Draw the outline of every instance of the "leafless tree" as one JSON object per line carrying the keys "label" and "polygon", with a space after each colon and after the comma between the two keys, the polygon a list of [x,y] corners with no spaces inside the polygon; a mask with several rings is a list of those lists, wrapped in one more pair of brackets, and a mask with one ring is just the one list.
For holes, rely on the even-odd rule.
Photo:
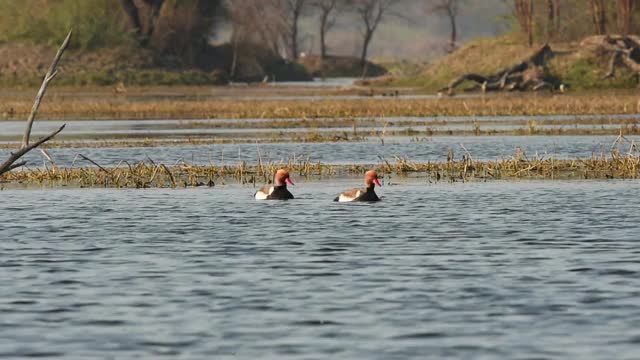
{"label": "leafless tree", "polygon": [[593,22],[595,33],[598,35],[602,35],[606,34],[607,12],[608,0],[589,0],[589,4]]}
{"label": "leafless tree", "polygon": [[278,54],[282,38],[286,37],[288,27],[286,22],[286,18],[282,2],[279,0],[263,0],[259,1],[251,0],[226,0],[225,4],[232,27],[231,43],[232,47],[232,58],[231,67],[229,71],[231,78],[235,77],[238,60],[242,44],[250,44],[259,45],[259,47],[268,49]]}
{"label": "leafless tree", "polygon": [[320,51],[322,59],[324,59],[327,57],[326,34],[335,23],[335,18],[331,16],[337,6],[338,0],[316,0],[314,4],[320,11],[320,26],[319,30],[320,36]]}
{"label": "leafless tree", "polygon": [[299,20],[306,2],[306,0],[284,0],[284,6],[285,10],[286,22],[288,26],[288,34],[289,36],[288,43],[290,51],[290,55],[292,59],[298,59],[299,53],[299,48],[298,44],[299,36]]}
{"label": "leafless tree", "polygon": [[363,23],[364,27],[362,35],[363,35],[363,42],[360,60],[362,68],[366,65],[368,50],[371,41],[376,30],[383,19],[387,12],[398,0],[354,0],[355,9]]}
{"label": "leafless tree", "polygon": [[439,13],[445,14],[448,18],[450,22],[450,41],[449,45],[448,52],[452,52],[456,49],[457,35],[457,25],[456,20],[459,10],[459,4],[465,0],[428,0],[428,13],[434,14]]}

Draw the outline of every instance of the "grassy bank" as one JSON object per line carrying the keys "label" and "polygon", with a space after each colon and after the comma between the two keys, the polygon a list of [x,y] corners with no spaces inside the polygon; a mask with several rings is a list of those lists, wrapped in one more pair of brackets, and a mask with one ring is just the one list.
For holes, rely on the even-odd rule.
{"label": "grassy bank", "polygon": [[[77,87],[94,86],[111,86],[122,84],[126,86],[175,85],[219,85],[226,84],[228,80],[225,74],[220,71],[206,71],[194,68],[189,69],[165,66],[159,66],[156,56],[150,50],[134,48],[129,46],[120,46],[111,48],[93,49],[71,49],[65,55],[60,72],[55,81],[57,86],[73,86]],[[7,43],[0,45],[0,85],[4,87],[38,87],[46,70],[57,49],[54,45],[44,45]]]}
{"label": "grassy bank", "polygon": [[[389,85],[398,86],[418,86],[433,92],[445,87],[455,78],[465,73],[492,74],[518,63],[533,53],[541,44],[530,48],[520,39],[513,36],[504,36],[496,38],[486,38],[474,40],[447,56],[433,63],[416,76],[398,77]],[[607,64],[609,57],[594,51],[594,44],[587,41],[583,44],[575,43],[550,43],[551,47],[554,51],[554,56],[548,61],[548,75],[570,86],[572,90],[632,89],[636,87],[637,83],[630,72],[621,69],[618,76],[612,79],[602,80],[607,71]]]}
{"label": "grassy bank", "polygon": [[[499,95],[488,97],[425,99],[377,98],[367,98],[355,100],[328,97],[317,101],[288,100],[284,101],[266,100],[215,100],[199,101],[195,100],[131,99],[125,96],[114,96],[110,93],[103,96],[86,97],[63,97],[49,96],[40,109],[39,118],[44,119],[197,119],[220,118],[236,119],[251,118],[338,118],[361,117],[422,116],[472,116],[529,115],[634,114],[640,112],[640,102],[635,94],[626,92],[604,95],[596,94],[545,96],[538,95],[516,96]],[[25,98],[18,99],[9,97],[0,101],[0,118],[9,119],[25,119],[31,109],[33,100]]]}

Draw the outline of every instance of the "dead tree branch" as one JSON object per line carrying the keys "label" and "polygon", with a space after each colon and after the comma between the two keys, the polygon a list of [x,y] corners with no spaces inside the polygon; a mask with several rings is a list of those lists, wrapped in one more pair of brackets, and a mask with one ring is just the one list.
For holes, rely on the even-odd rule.
{"label": "dead tree branch", "polygon": [[535,91],[544,88],[552,87],[549,83],[543,79],[543,72],[537,70],[540,68],[546,69],[546,62],[553,52],[549,45],[545,44],[541,48],[518,64],[511,66],[496,73],[488,76],[472,73],[463,74],[453,80],[446,88],[440,89],[440,92],[445,92],[452,95],[456,88],[463,83],[469,81],[474,82],[475,85],[464,90],[469,91],[477,90],[488,91],[505,90],[509,91],[516,90],[525,90],[530,89]]}
{"label": "dead tree branch", "polygon": [[3,174],[27,163],[23,161],[16,163],[20,158],[30,151],[48,141],[58,134],[65,128],[66,124],[61,126],[60,128],[32,144],[29,144],[32,127],[41,103],[50,82],[55,78],[58,73],[58,64],[64,52],[67,48],[72,34],[70,30],[63,43],[58,50],[38,92],[30,114],[27,121],[20,149],[12,154],[5,162],[0,165],[0,176]]}
{"label": "dead tree branch", "polygon": [[640,45],[636,39],[628,36],[607,36],[599,47],[606,53],[611,53],[607,71],[603,79],[615,78],[616,69],[620,67],[625,67],[637,77],[640,79]]}

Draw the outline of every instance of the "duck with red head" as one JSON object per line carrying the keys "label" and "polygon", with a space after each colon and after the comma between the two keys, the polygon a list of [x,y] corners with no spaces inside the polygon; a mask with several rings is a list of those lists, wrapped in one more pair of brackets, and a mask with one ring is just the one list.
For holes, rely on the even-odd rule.
{"label": "duck with red head", "polygon": [[289,192],[287,188],[287,184],[294,185],[294,184],[290,178],[289,173],[286,169],[281,169],[276,172],[275,177],[274,186],[267,185],[263,187],[256,192],[254,196],[256,200],[285,200],[294,199],[294,196]]}
{"label": "duck with red head", "polygon": [[334,201],[343,202],[355,202],[353,201],[371,202],[380,201],[380,199],[374,191],[375,185],[382,186],[379,181],[376,171],[370,170],[365,173],[365,189],[353,189],[342,193],[334,199]]}

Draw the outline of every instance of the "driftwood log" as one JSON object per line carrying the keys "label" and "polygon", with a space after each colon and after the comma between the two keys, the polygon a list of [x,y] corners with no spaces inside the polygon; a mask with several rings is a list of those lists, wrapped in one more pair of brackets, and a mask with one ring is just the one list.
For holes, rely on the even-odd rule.
{"label": "driftwood log", "polygon": [[38,92],[30,114],[27,120],[23,137],[20,148],[16,151],[11,153],[10,157],[0,165],[0,176],[16,168],[26,165],[26,161],[19,161],[25,154],[43,144],[51,139],[59,133],[65,128],[66,124],[62,126],[48,135],[40,139],[33,143],[30,143],[31,130],[42,100],[43,99],[49,84],[58,74],[58,64],[69,43],[72,33],[70,30],[63,43],[58,50],[49,69],[45,76]]}
{"label": "driftwood log", "polygon": [[[546,62],[554,54],[551,48],[547,43],[532,55],[517,64],[491,75],[486,76],[474,73],[470,73],[464,74],[454,79],[449,85],[439,91],[447,94],[452,95],[458,86],[467,81],[476,82],[474,86],[465,89],[465,91],[473,91],[480,90],[484,92],[489,91],[508,90],[506,91],[521,90],[532,90],[536,91],[545,88],[552,88],[552,84],[544,79],[544,73],[546,72]],[[541,67],[545,71],[540,71]]]}
{"label": "driftwood log", "polygon": [[[628,36],[612,36],[610,35],[605,37],[603,44],[601,47],[604,52],[611,54],[608,64],[608,69],[603,79],[615,78],[616,74],[616,70],[621,67],[626,68],[633,73],[637,80],[640,80],[640,46],[638,40]],[[640,81],[637,83],[640,87]]]}

